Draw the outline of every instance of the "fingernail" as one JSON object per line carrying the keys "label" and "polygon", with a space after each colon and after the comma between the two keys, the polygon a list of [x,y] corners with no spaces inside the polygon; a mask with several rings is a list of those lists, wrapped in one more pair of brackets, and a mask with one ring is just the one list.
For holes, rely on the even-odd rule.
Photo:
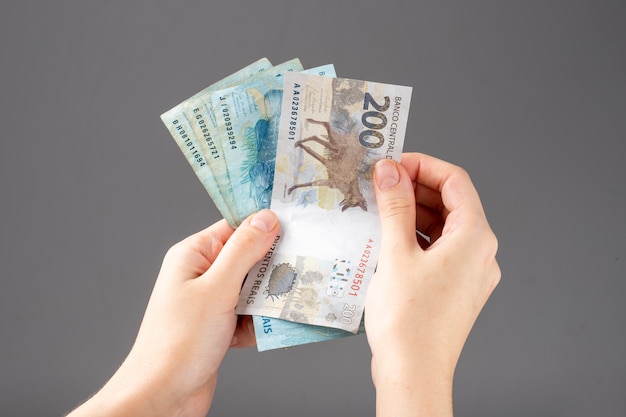
{"label": "fingernail", "polygon": [[260,230],[265,232],[269,232],[273,230],[277,222],[275,215],[271,211],[267,210],[262,210],[257,213],[253,217],[250,222],[251,225]]}
{"label": "fingernail", "polygon": [[396,163],[391,160],[385,160],[387,159],[379,161],[376,165],[375,170],[375,175],[377,184],[380,190],[386,190],[391,188],[395,186],[399,183],[400,177],[399,172],[397,168]]}

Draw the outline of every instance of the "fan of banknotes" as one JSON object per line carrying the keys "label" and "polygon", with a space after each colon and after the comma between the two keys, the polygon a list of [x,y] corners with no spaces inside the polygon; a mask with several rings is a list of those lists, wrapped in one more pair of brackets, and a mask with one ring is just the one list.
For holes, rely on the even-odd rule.
{"label": "fan of banknotes", "polygon": [[161,118],[219,211],[232,227],[236,227],[249,215],[263,208],[271,208],[280,219],[281,231],[269,252],[249,273],[242,288],[237,309],[238,314],[253,315],[258,351],[334,339],[362,332],[366,289],[376,266],[380,242],[380,227],[372,183],[373,166],[377,160],[385,158],[399,160],[402,151],[412,88],[336,77],[334,65],[327,65],[305,70],[297,58],[275,66],[263,58],[211,85],[163,114]]}

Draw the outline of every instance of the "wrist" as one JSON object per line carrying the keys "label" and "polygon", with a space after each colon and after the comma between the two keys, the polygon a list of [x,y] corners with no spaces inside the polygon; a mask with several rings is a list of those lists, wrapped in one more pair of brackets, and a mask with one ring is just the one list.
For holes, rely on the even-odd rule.
{"label": "wrist", "polygon": [[376,391],[377,417],[391,416],[395,417],[410,416],[449,417],[453,415],[452,400],[454,366],[442,358],[421,356],[415,351],[407,354],[393,353],[372,356],[372,377]]}

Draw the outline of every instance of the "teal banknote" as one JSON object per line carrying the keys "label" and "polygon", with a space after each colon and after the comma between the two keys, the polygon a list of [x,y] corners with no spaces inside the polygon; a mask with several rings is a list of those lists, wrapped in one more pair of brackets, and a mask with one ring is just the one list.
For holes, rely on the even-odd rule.
{"label": "teal banknote", "polygon": [[[269,207],[278,129],[282,96],[282,88],[284,73],[291,71],[299,71],[303,69],[299,60],[295,59],[251,78],[236,86],[212,92],[211,100],[217,120],[217,132],[221,139],[231,190],[235,203],[235,209],[232,209],[236,225],[258,210]],[[274,142],[274,146],[266,146]]]}
{"label": "teal banknote", "polygon": [[282,225],[275,248],[250,271],[241,291],[236,313],[271,317],[296,322],[336,328],[357,333],[363,314],[367,287],[376,266],[380,242],[380,226],[372,182],[373,165],[382,158],[400,160],[409,111],[411,87],[347,79],[323,77],[299,73],[287,73],[285,77],[271,205]]}
{"label": "teal banknote", "polygon": [[273,67],[270,61],[264,57],[248,65],[218,81],[214,83],[190,97],[190,99],[196,98],[199,96],[209,96],[215,90],[229,87],[238,83],[242,80],[263,72]]}
{"label": "teal banknote", "polygon": [[[236,85],[258,74],[271,69],[271,63],[266,59],[257,62],[208,87],[184,102],[181,111],[190,122],[196,136],[199,140],[199,145],[203,155],[208,164],[213,178],[207,184],[209,193],[223,216],[235,228],[239,223],[239,218],[236,214],[236,206],[222,146],[222,142],[219,136],[216,116],[213,111],[211,96],[214,91]],[[224,207],[225,211],[219,208]]]}
{"label": "teal banknote", "polygon": [[[256,341],[258,351],[263,351],[290,347],[305,344],[314,343],[351,336],[353,333],[335,328],[303,324],[264,316],[253,316]],[[362,319],[358,332],[359,334],[365,332],[364,324]]]}
{"label": "teal banknote", "polygon": [[184,114],[170,111],[163,114],[161,118],[167,128],[196,175],[222,215],[230,224],[234,224],[234,219],[228,207],[221,196],[216,182],[210,167],[202,152],[199,141],[190,122]]}
{"label": "teal banknote", "polygon": [[213,90],[223,88],[250,76],[263,71],[271,67],[271,63],[265,57],[215,83],[161,115],[161,119],[169,131],[196,175],[222,215],[232,226],[236,223],[229,207],[230,203],[223,198],[208,158],[215,156],[205,152],[203,146],[206,139],[202,134],[202,129],[197,129],[198,120],[193,114],[185,113],[184,109],[189,101],[207,95]]}

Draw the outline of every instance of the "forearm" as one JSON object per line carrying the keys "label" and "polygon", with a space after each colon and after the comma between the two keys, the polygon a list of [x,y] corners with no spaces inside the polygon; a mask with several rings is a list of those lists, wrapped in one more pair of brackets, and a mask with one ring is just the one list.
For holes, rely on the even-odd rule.
{"label": "forearm", "polygon": [[84,403],[68,415],[68,417],[137,417],[148,416],[152,417],[165,416],[204,416],[208,410],[215,388],[217,376],[209,380],[205,387],[190,396],[180,396],[175,387],[172,387],[166,375],[160,376],[147,371],[142,366],[135,366],[127,360],[106,384],[95,394]]}
{"label": "forearm", "polygon": [[408,416],[449,417],[453,416],[453,403],[452,399],[453,373],[449,365],[436,361],[418,360],[412,360],[415,355],[402,355],[376,363],[375,357],[372,362],[372,374],[376,391],[376,417],[401,417]]}

